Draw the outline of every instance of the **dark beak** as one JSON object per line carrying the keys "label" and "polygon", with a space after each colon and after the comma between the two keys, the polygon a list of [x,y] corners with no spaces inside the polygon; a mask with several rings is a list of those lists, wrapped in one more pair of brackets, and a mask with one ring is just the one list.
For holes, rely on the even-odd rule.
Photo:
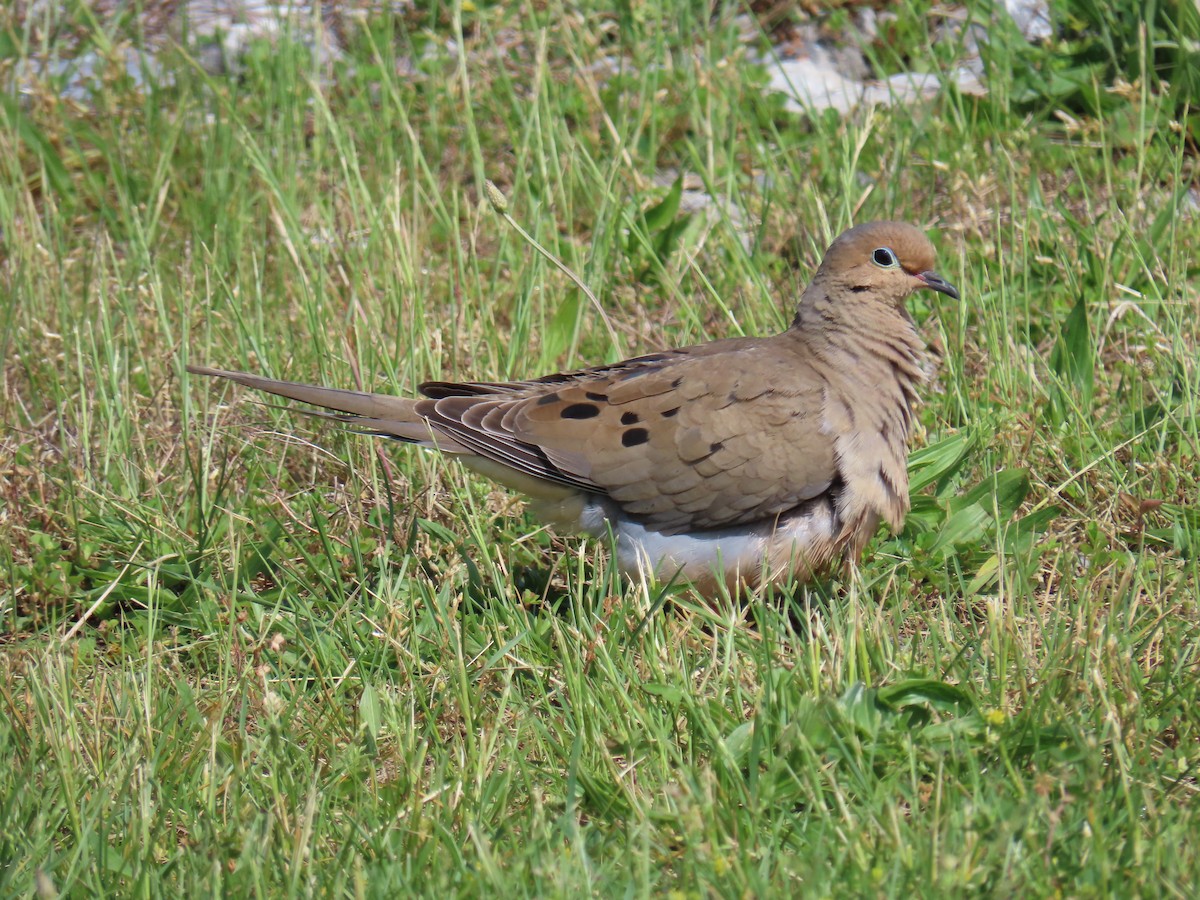
{"label": "dark beak", "polygon": [[943,293],[956,300],[960,300],[960,295],[958,291],[955,287],[933,271],[926,271],[915,276],[924,286],[939,292]]}

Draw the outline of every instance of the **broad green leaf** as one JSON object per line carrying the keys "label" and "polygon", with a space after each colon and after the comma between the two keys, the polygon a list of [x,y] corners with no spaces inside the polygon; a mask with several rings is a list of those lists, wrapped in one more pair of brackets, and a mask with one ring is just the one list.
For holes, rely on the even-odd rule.
{"label": "broad green leaf", "polygon": [[675,685],[653,682],[642,685],[642,690],[651,695],[660,697],[673,704],[678,704],[684,699],[685,695],[683,691]]}
{"label": "broad green leaf", "polygon": [[641,220],[648,235],[653,235],[671,225],[674,221],[679,209],[682,193],[682,174],[673,183],[664,199],[647,210],[642,215]]}
{"label": "broad green leaf", "polygon": [[998,513],[1001,520],[1006,520],[1015,513],[1029,492],[1029,480],[1026,471],[1022,469],[1008,469],[997,473],[993,476],[985,479],[951,503],[951,509],[957,510],[970,505],[979,505],[990,513]]}
{"label": "broad green leaf", "polygon": [[1082,407],[1090,406],[1093,394],[1095,361],[1094,351],[1085,298],[1081,295],[1064,322],[1061,331],[1050,358],[1051,369],[1064,381],[1072,385],[1077,389]]}
{"label": "broad green leaf", "polygon": [[376,689],[369,683],[364,685],[359,704],[359,712],[360,722],[373,742],[378,736],[382,726],[382,718],[381,707]]}
{"label": "broad green leaf", "polygon": [[444,526],[438,523],[422,518],[418,518],[415,523],[419,529],[432,537],[449,544],[455,545],[459,542],[459,538],[454,533]]}
{"label": "broad green leaf", "polygon": [[933,444],[927,446],[910,454],[908,465],[910,481],[910,493],[915,494],[930,484],[941,480],[958,472],[966,461],[975,443],[975,436],[969,429],[952,434]]}
{"label": "broad green leaf", "polygon": [[988,531],[994,520],[989,512],[976,504],[960,510],[949,517],[938,533],[936,539],[929,549],[930,556],[940,556],[944,558],[950,554],[954,548],[960,545],[979,541]]}
{"label": "broad green leaf", "polygon": [[542,351],[544,364],[550,365],[569,350],[576,338],[583,299],[583,293],[573,289],[566,294],[548,324],[543,336]]}
{"label": "broad green leaf", "polygon": [[947,711],[968,711],[975,708],[975,702],[971,694],[961,687],[937,679],[921,678],[913,678],[878,689],[878,696],[881,701],[894,708],[899,709],[914,703],[926,703],[940,710]]}

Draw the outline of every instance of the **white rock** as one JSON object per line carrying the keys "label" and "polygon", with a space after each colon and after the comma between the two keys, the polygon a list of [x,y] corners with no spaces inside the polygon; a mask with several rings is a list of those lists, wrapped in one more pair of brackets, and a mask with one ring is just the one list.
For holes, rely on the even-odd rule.
{"label": "white rock", "polygon": [[830,65],[812,58],[784,60],[773,59],[769,64],[770,89],[787,95],[787,107],[794,111],[810,112],[833,108],[843,115],[855,108],[863,99],[864,85],[860,82],[844,77]]}
{"label": "white rock", "polygon": [[1047,0],[1005,0],[1004,7],[1017,26],[1022,35],[1027,41],[1034,42],[1047,40],[1053,36],[1053,29],[1049,13],[1049,6]]}

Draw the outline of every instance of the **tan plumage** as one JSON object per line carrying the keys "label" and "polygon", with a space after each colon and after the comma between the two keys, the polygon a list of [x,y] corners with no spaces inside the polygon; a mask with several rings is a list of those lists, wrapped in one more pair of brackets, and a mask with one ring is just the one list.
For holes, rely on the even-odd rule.
{"label": "tan plumage", "polygon": [[723,340],[634,358],[614,364],[513,383],[425,383],[421,400],[332,389],[189,365],[192,373],[223,377],[260,390],[335,411],[335,419],[382,435],[438,449],[530,497],[534,512],[547,521],[615,540],[619,565],[628,575],[650,571],[664,579],[680,573],[703,592],[809,577],[840,555],[857,560],[880,520],[899,528],[908,509],[906,447],[923,346],[903,303],[911,292],[924,286],[958,298],[957,291],[933,272],[934,250],[922,231],[901,222],[874,222],[847,231],[833,243],[801,300],[792,326],[778,336]]}

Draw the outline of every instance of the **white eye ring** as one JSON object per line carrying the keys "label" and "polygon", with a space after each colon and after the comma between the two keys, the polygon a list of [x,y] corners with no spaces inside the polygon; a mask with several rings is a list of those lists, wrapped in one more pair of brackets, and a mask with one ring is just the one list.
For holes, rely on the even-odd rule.
{"label": "white eye ring", "polygon": [[882,268],[894,268],[899,266],[899,262],[894,252],[890,248],[882,247],[874,250],[872,254],[872,262]]}

